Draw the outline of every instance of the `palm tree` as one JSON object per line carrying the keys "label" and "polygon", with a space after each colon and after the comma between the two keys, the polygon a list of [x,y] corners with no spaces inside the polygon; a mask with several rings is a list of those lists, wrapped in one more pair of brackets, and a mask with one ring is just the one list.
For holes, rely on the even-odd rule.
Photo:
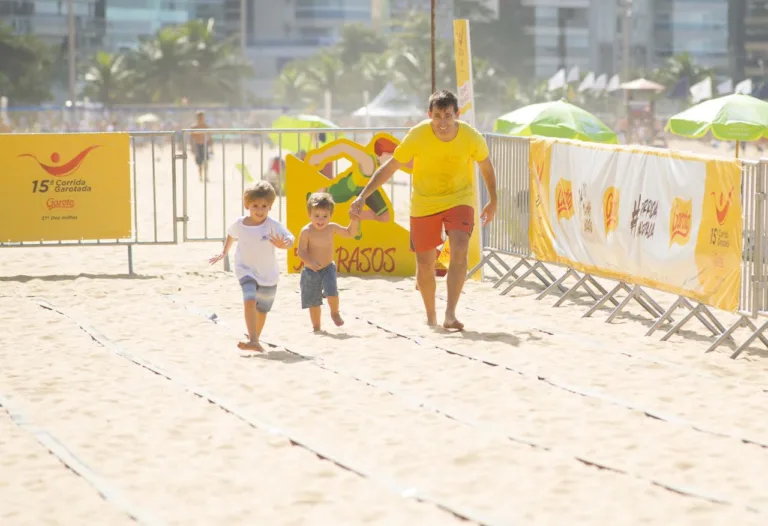
{"label": "palm tree", "polygon": [[298,61],[294,61],[287,64],[282,70],[276,82],[276,95],[278,100],[282,103],[290,107],[303,106],[309,101],[308,96],[309,88],[306,71],[308,66]]}
{"label": "palm tree", "polygon": [[675,86],[681,80],[687,77],[690,86],[709,76],[714,76],[713,69],[703,67],[695,63],[695,62],[689,53],[685,52],[666,59],[661,68],[655,70],[652,76],[654,80],[668,87]]}
{"label": "palm tree", "polygon": [[139,43],[138,49],[130,54],[128,59],[129,67],[136,72],[137,86],[141,87],[142,95],[151,102],[177,102],[188,94],[196,82],[200,81],[190,49],[189,39],[181,28],[168,27],[160,30],[154,38],[144,39]]}
{"label": "palm tree", "polygon": [[382,53],[376,54],[372,53],[361,56],[360,69],[364,82],[364,86],[369,92],[373,96],[379,93],[391,79],[394,60],[392,56],[388,53]]}
{"label": "palm tree", "polygon": [[329,91],[338,100],[343,100],[345,86],[343,80],[344,68],[340,58],[336,52],[332,50],[324,50],[315,57],[308,61],[308,66],[305,71],[307,86],[307,94],[316,104],[321,105],[324,103],[324,95],[325,91]]}
{"label": "palm tree", "polygon": [[0,22],[0,92],[14,102],[38,103],[51,98],[51,90],[53,83],[53,50],[33,35],[15,35],[10,27]]}
{"label": "palm tree", "polygon": [[209,101],[213,98],[219,98],[223,95],[231,98],[238,94],[242,87],[242,80],[254,74],[251,67],[235,50],[232,38],[218,42],[214,35],[214,20],[210,19],[206,21],[196,20],[188,22],[182,27],[183,32],[189,43],[189,58],[197,73],[195,81],[188,91],[190,98]]}
{"label": "palm tree", "polygon": [[127,88],[132,71],[125,68],[125,55],[112,54],[102,51],[95,56],[91,65],[85,75],[86,84],[84,94],[94,100],[102,103],[108,108],[126,97]]}
{"label": "palm tree", "polygon": [[[393,66],[397,85],[412,94],[425,95],[429,89],[424,86],[431,86],[431,64],[430,21],[428,16],[412,12],[406,20],[398,25],[398,31],[393,38],[392,47]],[[435,54],[436,83],[438,88],[455,86],[454,54],[451,43],[439,39],[436,43]]]}
{"label": "palm tree", "polygon": [[387,41],[374,30],[363,24],[356,23],[354,24],[347,24],[342,27],[340,34],[340,38],[336,45],[338,56],[345,67],[350,68],[359,64],[364,55],[379,54],[387,50]]}

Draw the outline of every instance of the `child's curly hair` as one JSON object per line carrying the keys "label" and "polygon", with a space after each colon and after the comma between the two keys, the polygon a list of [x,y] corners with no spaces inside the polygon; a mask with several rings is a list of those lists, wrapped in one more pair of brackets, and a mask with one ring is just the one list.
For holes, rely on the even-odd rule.
{"label": "child's curly hair", "polygon": [[268,182],[263,180],[258,182],[244,192],[243,199],[246,205],[246,206],[257,199],[266,199],[270,206],[274,203],[276,197],[276,192],[273,186]]}
{"label": "child's curly hair", "polygon": [[315,209],[319,209],[328,210],[332,216],[335,207],[335,203],[332,196],[328,193],[322,192],[317,192],[309,195],[307,202],[307,210],[309,214]]}

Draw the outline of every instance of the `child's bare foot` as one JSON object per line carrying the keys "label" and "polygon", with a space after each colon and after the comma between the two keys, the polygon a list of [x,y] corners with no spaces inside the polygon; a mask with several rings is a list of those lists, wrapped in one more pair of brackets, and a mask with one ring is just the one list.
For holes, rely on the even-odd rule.
{"label": "child's bare foot", "polygon": [[446,315],[443,325],[444,329],[462,331],[464,327],[464,324],[458,321],[454,316],[450,316]]}
{"label": "child's bare foot", "polygon": [[264,352],[264,349],[258,341],[248,341],[246,342],[239,342],[237,347],[241,350],[244,350],[258,352]]}
{"label": "child's bare foot", "polygon": [[331,313],[331,317],[337,327],[343,326],[344,325],[344,321],[341,316],[339,312],[335,312],[337,313]]}
{"label": "child's bare foot", "polygon": [[428,314],[427,317],[427,325],[430,327],[436,327],[438,324],[437,318],[436,314]]}
{"label": "child's bare foot", "polygon": [[322,330],[320,326],[314,326],[313,328],[313,332],[318,333],[316,332],[321,332]]}

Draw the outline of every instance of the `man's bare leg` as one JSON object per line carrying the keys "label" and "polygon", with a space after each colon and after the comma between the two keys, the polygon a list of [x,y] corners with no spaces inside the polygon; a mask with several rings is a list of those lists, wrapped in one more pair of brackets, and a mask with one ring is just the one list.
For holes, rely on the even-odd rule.
{"label": "man's bare leg", "polygon": [[436,253],[433,248],[427,251],[416,253],[417,263],[417,285],[422,297],[427,317],[427,324],[430,326],[437,326],[437,320],[435,302],[436,283],[435,274]]}
{"label": "man's bare leg", "polygon": [[314,332],[319,332],[321,329],[321,306],[314,306],[309,308],[310,317]]}
{"label": "man's bare leg", "polygon": [[237,347],[243,350],[250,350],[260,352],[265,351],[259,342],[260,335],[264,327],[266,319],[266,313],[258,311],[255,300],[245,300],[244,306],[245,321],[249,336],[249,342],[239,342]]}
{"label": "man's bare leg", "polygon": [[470,237],[468,233],[457,230],[447,232],[450,245],[450,261],[446,279],[447,285],[447,302],[445,314],[445,318],[443,326],[447,329],[463,330],[464,325],[456,319],[456,309],[465,280],[468,269],[468,249]]}
{"label": "man's bare leg", "polygon": [[339,301],[339,296],[330,296],[326,298],[331,312],[331,316],[336,326],[340,326],[344,325],[344,321],[340,314]]}

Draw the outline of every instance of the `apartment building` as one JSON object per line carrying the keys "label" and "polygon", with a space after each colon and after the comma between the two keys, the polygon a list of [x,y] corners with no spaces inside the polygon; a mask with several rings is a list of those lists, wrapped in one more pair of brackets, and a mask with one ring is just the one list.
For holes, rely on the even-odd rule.
{"label": "apartment building", "polygon": [[526,59],[530,64],[530,69],[537,78],[549,77],[562,67],[578,66],[583,70],[590,66],[590,0],[523,0],[520,5],[529,12],[525,32],[532,40],[533,56]]}
{"label": "apartment building", "polygon": [[757,78],[765,78],[768,65],[768,0],[747,0],[744,15],[742,40],[745,56],[743,57],[744,71],[746,77]]}
{"label": "apartment building", "polygon": [[[66,0],[29,0],[25,1],[9,0],[0,0],[0,21],[10,25],[17,34],[33,34],[47,43],[53,45],[60,45],[66,50],[68,31],[68,6]],[[77,48],[84,51],[98,49],[102,42],[106,30],[105,17],[106,0],[74,0],[73,7],[75,18],[76,38]]]}
{"label": "apartment building", "polygon": [[653,66],[658,66],[668,57],[687,51],[700,65],[714,68],[718,72],[727,73],[729,64],[728,43],[728,0],[654,0],[652,45],[651,49]]}
{"label": "apartment building", "polygon": [[104,45],[108,49],[113,50],[134,48],[141,37],[151,36],[164,26],[181,24],[190,19],[189,3],[185,1],[153,0],[108,0],[106,11],[107,28]]}

